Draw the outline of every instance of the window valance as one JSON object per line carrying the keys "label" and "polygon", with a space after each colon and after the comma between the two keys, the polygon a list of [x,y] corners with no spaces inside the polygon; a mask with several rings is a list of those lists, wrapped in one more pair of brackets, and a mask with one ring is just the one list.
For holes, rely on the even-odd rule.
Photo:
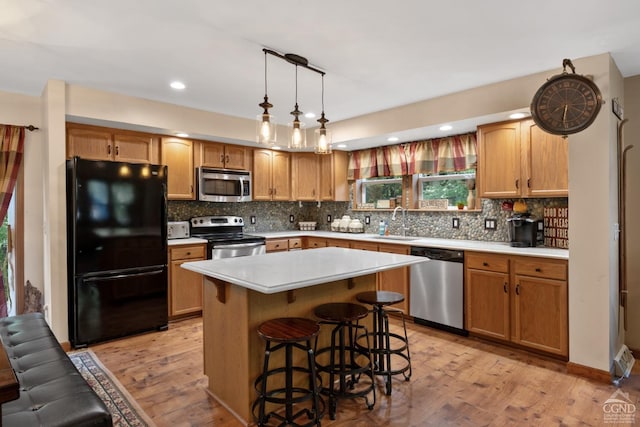
{"label": "window valance", "polygon": [[350,154],[348,173],[348,179],[353,180],[377,177],[421,174],[435,174],[446,172],[464,171],[475,167],[477,160],[477,142],[475,133],[465,134],[395,145],[355,151]]}

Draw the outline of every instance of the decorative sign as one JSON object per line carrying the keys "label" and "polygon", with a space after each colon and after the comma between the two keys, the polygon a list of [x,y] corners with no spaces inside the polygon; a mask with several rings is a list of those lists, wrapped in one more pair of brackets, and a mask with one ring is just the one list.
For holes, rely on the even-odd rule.
{"label": "decorative sign", "polygon": [[543,211],[544,225],[544,246],[566,249],[569,249],[568,230],[569,226],[568,211],[567,205],[562,207],[544,207]]}

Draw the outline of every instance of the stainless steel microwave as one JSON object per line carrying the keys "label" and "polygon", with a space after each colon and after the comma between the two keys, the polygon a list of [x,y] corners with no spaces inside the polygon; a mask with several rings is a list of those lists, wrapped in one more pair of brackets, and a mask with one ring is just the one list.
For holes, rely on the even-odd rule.
{"label": "stainless steel microwave", "polygon": [[251,181],[251,171],[237,170],[197,167],[198,187],[198,200],[202,201],[219,202],[244,202],[252,200]]}

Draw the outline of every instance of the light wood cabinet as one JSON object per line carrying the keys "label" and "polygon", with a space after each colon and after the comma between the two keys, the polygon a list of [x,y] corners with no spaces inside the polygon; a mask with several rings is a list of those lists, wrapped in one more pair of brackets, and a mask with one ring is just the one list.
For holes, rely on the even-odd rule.
{"label": "light wood cabinet", "polygon": [[539,197],[568,197],[568,149],[567,140],[559,136],[551,135],[539,129],[532,120],[496,123],[478,127],[478,168],[477,172],[479,197],[490,198]]}
{"label": "light wood cabinet", "polygon": [[320,199],[319,182],[319,155],[312,153],[294,153],[292,156],[292,199],[298,201],[316,201]]}
{"label": "light wood cabinet", "polygon": [[203,142],[200,143],[200,166],[208,167],[232,169],[243,170],[251,170],[251,149],[247,147],[236,145],[213,142]]}
{"label": "light wood cabinet", "polygon": [[351,241],[349,246],[353,249],[356,249],[372,251],[378,251],[378,244],[370,242],[358,241]]}
{"label": "light wood cabinet", "polygon": [[330,247],[350,248],[350,241],[345,239],[326,239],[326,245]]}
{"label": "light wood cabinet", "polygon": [[[396,292],[402,294],[405,298],[403,302],[391,306],[403,311],[405,315],[409,315],[410,299],[410,267],[402,267],[400,268],[378,272],[378,281],[377,286],[378,290]],[[379,244],[378,251],[383,252],[410,255],[410,247],[405,245]]]}
{"label": "light wood cabinet", "polygon": [[253,151],[253,200],[264,200],[268,201],[272,200],[289,201],[291,196],[291,175],[290,168],[291,162],[289,153],[274,150],[264,149],[257,149]]}
{"label": "light wood cabinet", "polygon": [[304,248],[307,249],[311,249],[323,247],[327,247],[327,240],[328,239],[317,237],[308,236],[304,238],[305,242],[304,243]]}
{"label": "light wood cabinet", "polygon": [[563,260],[469,252],[465,252],[465,319],[466,329],[475,334],[511,342],[534,349],[566,357],[568,356],[568,306],[567,283],[567,262]]}
{"label": "light wood cabinet", "polygon": [[195,189],[194,146],[193,141],[179,138],[169,137],[162,139],[161,162],[167,166],[167,197],[171,200],[195,200],[196,196]]}
{"label": "light wood cabinet", "polygon": [[348,158],[348,153],[343,151],[335,151],[330,155],[319,155],[320,162],[319,181],[320,201],[349,201],[349,185],[347,180]]}
{"label": "light wood cabinet", "polygon": [[508,258],[501,255],[465,252],[465,323],[468,331],[503,340],[509,340],[510,335],[509,326],[509,287]]}
{"label": "light wood cabinet", "polygon": [[101,127],[68,123],[66,129],[66,147],[67,159],[76,156],[84,159],[95,160],[117,161],[133,163],[144,163],[159,164],[159,138],[154,135]]}
{"label": "light wood cabinet", "polygon": [[568,317],[567,266],[565,261],[528,259],[517,258],[513,262],[514,269],[513,279],[514,291],[512,295],[512,321],[511,340],[516,343],[547,352],[568,356]]}
{"label": "light wood cabinet", "polygon": [[266,239],[266,252],[277,252],[295,250],[302,249],[302,238],[291,238],[287,239],[286,238],[282,239]]}
{"label": "light wood cabinet", "polygon": [[169,283],[168,287],[169,299],[169,318],[175,318],[200,314],[202,310],[203,275],[179,267],[185,262],[201,260],[206,259],[206,244],[197,244],[195,245],[182,245],[169,247]]}

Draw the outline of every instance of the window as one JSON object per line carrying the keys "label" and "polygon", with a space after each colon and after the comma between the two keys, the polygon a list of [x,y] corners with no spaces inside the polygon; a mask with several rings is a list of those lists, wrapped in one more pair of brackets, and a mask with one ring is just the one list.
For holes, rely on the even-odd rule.
{"label": "window", "polygon": [[[419,196],[419,207],[423,207],[426,203],[422,201],[432,201],[429,206],[444,209],[457,209],[460,202],[466,206],[469,192],[475,190],[475,169],[471,169],[465,171],[432,175],[426,175],[422,174],[416,175],[417,179],[417,188]],[[475,208],[475,206],[468,208],[471,209]],[[444,206],[446,199],[446,207]]]}
{"label": "window", "polygon": [[[402,177],[387,177],[383,178],[373,178],[357,180],[357,207],[363,209],[372,209],[378,207],[388,207],[395,206],[395,200],[402,197]],[[390,202],[391,199],[395,199],[393,203]]]}

